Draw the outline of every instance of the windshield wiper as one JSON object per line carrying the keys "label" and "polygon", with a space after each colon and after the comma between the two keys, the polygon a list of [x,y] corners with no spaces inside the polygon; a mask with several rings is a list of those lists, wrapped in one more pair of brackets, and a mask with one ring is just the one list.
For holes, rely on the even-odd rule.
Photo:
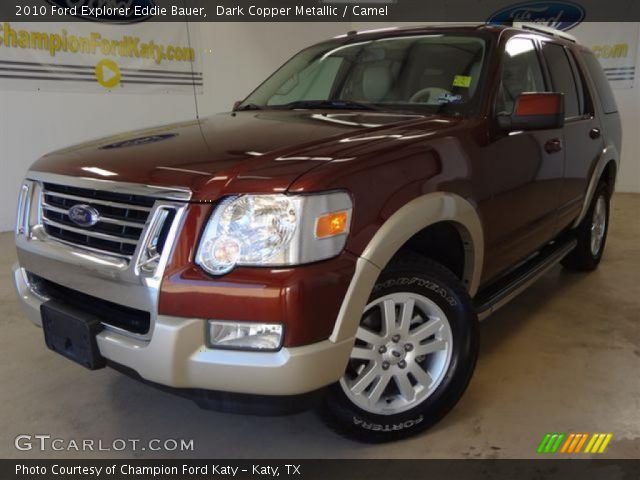
{"label": "windshield wiper", "polygon": [[366,104],[345,100],[302,100],[300,101],[296,101],[280,106],[280,107],[288,109],[333,109],[356,110],[376,110],[373,106]]}
{"label": "windshield wiper", "polygon": [[236,109],[236,111],[240,111],[257,110],[263,110],[261,109],[263,108],[258,105],[251,103],[247,104],[246,104]]}

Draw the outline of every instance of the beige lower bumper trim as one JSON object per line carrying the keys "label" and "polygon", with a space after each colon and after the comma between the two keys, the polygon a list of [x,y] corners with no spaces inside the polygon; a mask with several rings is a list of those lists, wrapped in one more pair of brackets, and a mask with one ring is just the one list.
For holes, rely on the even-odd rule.
{"label": "beige lower bumper trim", "polygon": [[[337,381],[343,375],[353,343],[353,338],[333,343],[328,340],[300,347],[284,348],[277,352],[261,353],[210,349],[205,346],[205,321],[201,319],[192,319],[159,315],[156,320],[150,341],[145,341],[123,336],[115,332],[105,330],[98,335],[97,342],[101,353],[105,358],[135,370],[143,379],[176,388],[193,388],[261,395],[295,395],[313,391]],[[16,264],[14,268],[14,282],[25,311],[33,322],[40,326],[39,308],[42,301],[30,290],[22,269]]]}

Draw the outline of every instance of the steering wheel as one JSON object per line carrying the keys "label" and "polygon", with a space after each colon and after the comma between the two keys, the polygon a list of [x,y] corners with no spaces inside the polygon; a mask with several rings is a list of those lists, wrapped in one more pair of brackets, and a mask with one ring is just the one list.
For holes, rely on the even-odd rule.
{"label": "steering wheel", "polygon": [[413,94],[409,100],[412,103],[423,103],[429,105],[439,105],[438,98],[444,95],[451,94],[451,92],[443,88],[437,87],[427,87],[420,90]]}

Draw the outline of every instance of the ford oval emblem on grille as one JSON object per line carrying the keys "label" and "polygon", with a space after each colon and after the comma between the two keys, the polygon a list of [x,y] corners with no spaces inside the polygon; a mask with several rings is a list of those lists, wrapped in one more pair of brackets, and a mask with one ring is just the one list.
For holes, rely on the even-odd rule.
{"label": "ford oval emblem on grille", "polygon": [[70,208],[68,212],[68,216],[71,221],[77,225],[83,227],[90,227],[95,225],[100,220],[100,215],[98,211],[94,208],[88,205],[84,204],[78,204]]}

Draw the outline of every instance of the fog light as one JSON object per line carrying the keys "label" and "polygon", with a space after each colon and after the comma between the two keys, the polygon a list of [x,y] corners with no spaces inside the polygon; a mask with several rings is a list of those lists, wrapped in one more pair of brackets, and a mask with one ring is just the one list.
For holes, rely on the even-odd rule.
{"label": "fog light", "polygon": [[283,335],[283,326],[279,324],[249,323],[245,322],[217,321],[208,321],[208,343],[211,348],[242,350],[265,351],[276,351],[280,349],[282,345]]}

